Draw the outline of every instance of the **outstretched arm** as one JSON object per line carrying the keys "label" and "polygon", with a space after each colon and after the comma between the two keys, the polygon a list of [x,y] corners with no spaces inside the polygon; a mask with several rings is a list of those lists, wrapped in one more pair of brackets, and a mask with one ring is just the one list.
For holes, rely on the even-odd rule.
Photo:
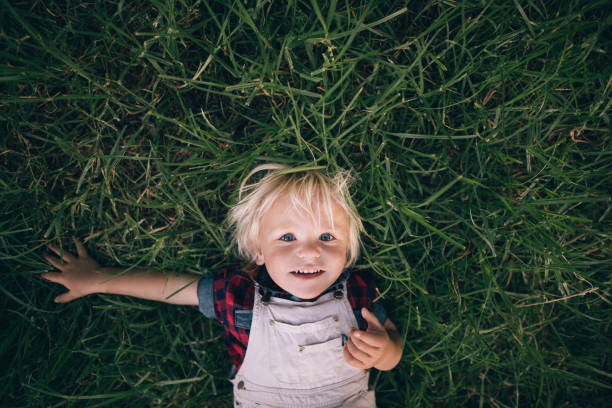
{"label": "outstretched arm", "polygon": [[42,274],[42,278],[65,286],[69,290],[55,298],[55,302],[65,303],[92,293],[102,293],[119,294],[176,304],[187,305],[198,305],[197,288],[198,276],[191,274],[176,275],[155,270],[112,268],[101,267],[95,260],[90,257],[82,243],[78,239],[73,238],[77,251],[78,257],[66,251],[62,252],[55,244],[47,247],[59,257],[57,257],[49,253],[44,254],[45,259],[52,265],[61,271]]}
{"label": "outstretched arm", "polygon": [[402,355],[402,339],[392,321],[388,318],[385,320],[384,325],[379,322],[377,317],[371,312],[365,308],[362,308],[362,315],[368,324],[368,329],[365,331],[353,329],[344,350],[344,356],[346,361],[351,365],[358,368],[367,369],[374,367],[380,370],[390,370],[396,366],[400,360]]}

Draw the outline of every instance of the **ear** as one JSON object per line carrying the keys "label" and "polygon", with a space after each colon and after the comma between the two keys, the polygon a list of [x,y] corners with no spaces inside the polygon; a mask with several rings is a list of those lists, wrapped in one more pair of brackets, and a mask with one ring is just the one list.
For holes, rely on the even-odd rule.
{"label": "ear", "polygon": [[262,265],[265,263],[263,254],[261,250],[258,250],[258,252],[255,258],[255,262],[256,264],[261,266]]}

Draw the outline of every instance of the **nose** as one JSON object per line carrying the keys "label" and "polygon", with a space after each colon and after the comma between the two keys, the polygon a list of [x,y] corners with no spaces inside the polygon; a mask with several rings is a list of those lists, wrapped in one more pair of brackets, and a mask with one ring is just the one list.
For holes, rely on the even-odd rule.
{"label": "nose", "polygon": [[317,243],[311,242],[304,242],[298,249],[297,255],[301,258],[318,258],[320,255],[320,251],[318,247]]}

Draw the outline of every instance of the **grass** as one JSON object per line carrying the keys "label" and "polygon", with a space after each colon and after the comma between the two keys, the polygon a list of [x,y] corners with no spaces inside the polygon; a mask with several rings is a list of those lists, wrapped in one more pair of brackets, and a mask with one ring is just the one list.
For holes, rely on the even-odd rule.
{"label": "grass", "polygon": [[222,346],[220,325],[203,318],[196,310],[115,296],[90,296],[62,306],[51,301],[63,289],[37,277],[49,267],[41,256],[46,243],[61,243],[68,251],[71,234],[84,238],[91,253],[105,265],[145,266],[204,274],[234,257],[221,224],[241,178],[256,164],[269,161],[352,169],[358,178],[353,194],[367,231],[359,265],[373,268],[391,316],[405,338],[403,361],[391,372],[373,372],[379,407],[447,406],[542,407],[605,406],[612,389],[610,288],[611,252],[611,24],[607,1],[326,1],[54,1],[2,1],[0,16],[0,206],[0,243],[2,320],[0,390],[4,407],[145,407],[230,406],[229,361]]}

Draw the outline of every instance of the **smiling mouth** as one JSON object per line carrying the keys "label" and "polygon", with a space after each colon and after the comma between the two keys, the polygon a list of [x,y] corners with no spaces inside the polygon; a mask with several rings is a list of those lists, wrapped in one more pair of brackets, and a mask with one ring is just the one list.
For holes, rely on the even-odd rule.
{"label": "smiling mouth", "polygon": [[321,269],[300,269],[302,270],[297,270],[289,272],[294,276],[300,278],[313,278],[320,275],[325,271]]}

